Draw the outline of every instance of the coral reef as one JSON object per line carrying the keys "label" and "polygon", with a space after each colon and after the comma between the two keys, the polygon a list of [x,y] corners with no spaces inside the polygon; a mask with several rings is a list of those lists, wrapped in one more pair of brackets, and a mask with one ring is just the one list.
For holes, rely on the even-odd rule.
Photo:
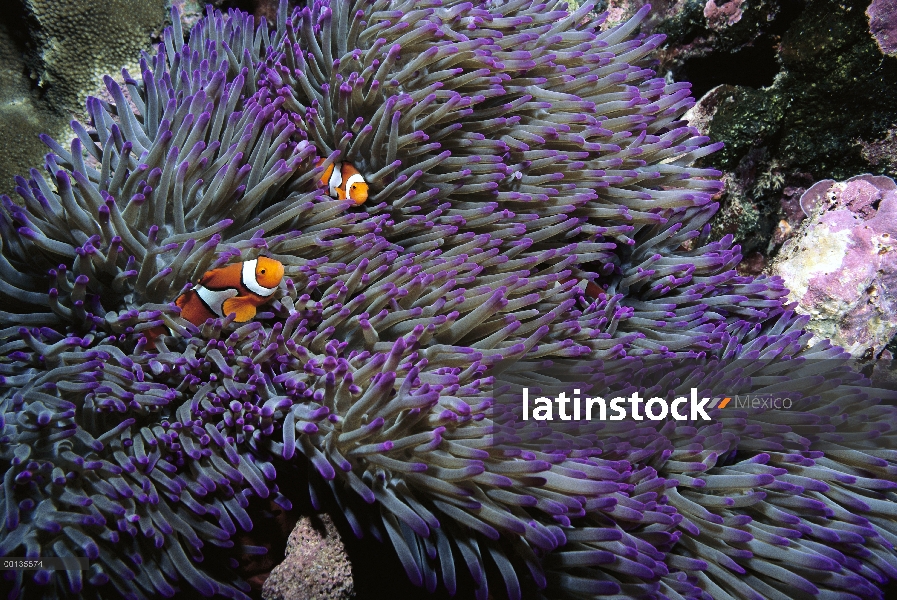
{"label": "coral reef", "polygon": [[139,52],[150,47],[152,36],[160,34],[165,18],[166,1],[133,2],[126,0],[14,0],[5,4],[3,22],[0,26],[0,57],[2,61],[0,112],[0,128],[3,151],[0,160],[0,192],[14,192],[13,176],[41,162],[46,149],[39,140],[39,134],[48,132],[59,137],[70,137],[68,124],[73,114],[83,115],[85,97],[98,92],[98,85],[103,75],[118,70],[124,65],[134,65]]}
{"label": "coral reef", "polygon": [[894,245],[897,234],[897,185],[889,177],[860,175],[839,184],[829,179],[818,182],[803,194],[799,202],[809,218],[801,232],[782,249],[771,271],[782,277],[801,313],[812,315],[807,327],[818,339],[830,339],[857,357],[876,357],[897,332],[897,307],[894,303],[897,280],[897,256]]}
{"label": "coral reef", "polygon": [[741,0],[731,0],[718,5],[712,0],[708,0],[704,7],[703,14],[707,21],[708,25],[711,29],[718,30],[729,27],[739,22],[743,16]]}
{"label": "coral reef", "polygon": [[[660,9],[646,22],[652,33],[661,33],[669,36],[657,52],[661,62],[661,72],[678,80],[692,78],[695,92],[699,98],[710,89],[721,84],[734,84],[756,88],[770,84],[777,68],[769,63],[775,60],[774,46],[791,16],[787,2],[776,0],[763,0],[756,2],[743,2],[739,0],[679,0],[652,4]],[[613,6],[627,3],[613,1]]]}
{"label": "coral reef", "polygon": [[[778,53],[782,68],[769,87],[757,91],[759,105],[777,104],[788,107],[761,136],[744,142],[765,149],[766,157],[757,167],[759,171],[778,176],[782,182],[780,186],[762,191],[756,198],[771,218],[761,237],[767,238],[771,228],[785,216],[781,210],[782,190],[791,187],[808,187],[808,182],[826,178],[845,179],[857,173],[887,173],[888,161],[876,160],[863,151],[863,146],[885,138],[888,130],[897,119],[892,107],[881,101],[897,91],[897,60],[882,55],[869,34],[862,5],[811,2],[790,25],[782,37]],[[710,138],[730,136],[738,138],[737,123],[752,123],[757,117],[751,108],[744,106],[740,109],[730,109],[710,130]],[[743,158],[733,156],[732,161],[720,164],[726,171]]]}
{"label": "coral reef", "polygon": [[289,538],[285,561],[276,567],[265,582],[262,596],[267,600],[347,600],[353,596],[354,589],[351,568],[338,533],[330,517],[325,514],[314,522],[308,516],[300,519]]}
{"label": "coral reef", "polygon": [[13,192],[13,177],[40,162],[47,149],[38,137],[45,131],[62,132],[68,128],[69,118],[48,108],[32,87],[32,82],[26,74],[26,67],[23,57],[25,49],[17,33],[14,19],[7,17],[0,24],[0,148],[2,152],[0,159],[0,192]]}
{"label": "coral reef", "polygon": [[880,139],[868,142],[864,140],[859,140],[862,156],[869,164],[887,170],[884,172],[893,172],[897,166],[897,130],[889,128],[885,135]]}
{"label": "coral reef", "polygon": [[[720,148],[680,118],[693,103],[688,83],[668,83],[649,67],[663,36],[637,33],[647,8],[619,26],[605,27],[586,2],[571,14],[557,2],[313,2],[292,11],[281,1],[273,25],[238,11],[207,13],[186,36],[176,13],[156,53],[142,53],[137,74],[105,79],[109,99],[87,98],[88,124],[74,123],[70,145],[43,137],[50,150],[42,167],[16,179],[20,204],[3,197],[0,334],[0,555],[80,555],[91,559],[88,572],[4,572],[11,594],[141,598],[186,591],[244,599],[250,586],[237,575],[238,557],[265,552],[238,534],[251,529],[250,498],[292,506],[277,484],[278,474],[304,471],[313,506],[332,501],[355,535],[369,533],[393,548],[412,582],[429,590],[470,582],[480,600],[501,586],[512,600],[528,589],[543,597],[721,598],[882,596],[881,585],[897,577],[895,412],[826,340],[813,345],[779,278],[741,276],[734,270],[742,255],[730,236],[710,238],[721,172],[694,164]],[[566,431],[522,426],[514,409],[495,402],[496,377],[537,382],[544,360],[586,359],[610,390],[650,389],[648,376],[684,360],[660,382],[673,387],[802,395],[792,411],[714,407],[712,422],[593,422]],[[283,263],[286,275],[270,302],[245,325],[231,315],[196,325],[182,318],[175,300],[208,271],[261,256]],[[365,204],[332,199],[318,182],[329,165],[345,160],[356,166],[371,187]]]}
{"label": "coral reef", "polygon": [[263,16],[270,23],[275,22],[279,2],[275,0],[214,0],[207,2],[200,0],[169,0],[168,6],[178,11],[183,28],[191,29],[204,15],[208,6],[224,11],[233,8],[238,8],[254,16],[257,22]]}
{"label": "coral reef", "polygon": [[[760,252],[768,263],[782,246],[781,221],[793,228],[798,224],[788,216],[789,189],[804,191],[816,180],[830,178],[844,180],[858,173],[893,174],[895,155],[892,131],[897,120],[897,112],[888,99],[897,94],[897,59],[889,49],[893,42],[892,2],[859,2],[767,0],[740,5],[735,2],[680,1],[660,3],[660,11],[646,22],[651,32],[668,35],[659,50],[660,70],[670,80],[690,81],[706,116],[689,122],[714,141],[726,141],[726,147],[709,161],[726,173],[727,188],[719,199],[725,219],[739,225],[715,229],[732,233],[745,252]],[[611,0],[609,6],[628,16],[636,4],[627,0]],[[761,218],[743,221],[741,215],[757,212]],[[729,23],[740,11],[739,20]]]}
{"label": "coral reef", "polygon": [[82,104],[87,95],[93,93],[103,75],[124,65],[136,65],[135,57],[148,46],[151,35],[159,33],[165,17],[164,2],[155,1],[135,3],[124,0],[97,1],[93,0],[25,0],[24,5],[28,23],[33,26],[30,37],[36,48],[29,58],[32,76],[52,107],[67,107]]}

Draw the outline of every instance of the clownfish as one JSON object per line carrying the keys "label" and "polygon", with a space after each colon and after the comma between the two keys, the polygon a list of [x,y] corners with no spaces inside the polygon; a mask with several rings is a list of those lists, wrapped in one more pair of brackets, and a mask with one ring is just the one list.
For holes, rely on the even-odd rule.
{"label": "clownfish", "polygon": [[[580,287],[585,294],[587,296],[594,300],[598,300],[600,295],[605,292],[592,280],[584,279],[577,282],[577,287]],[[563,283],[571,281],[578,281],[574,278],[570,277],[563,282]],[[561,286],[562,282],[555,282],[554,287],[556,288]]]}
{"label": "clownfish", "polygon": [[[175,302],[181,309],[181,317],[197,326],[201,326],[210,318],[223,318],[234,312],[236,322],[246,322],[256,315],[258,307],[271,300],[284,275],[284,265],[276,260],[265,257],[233,264],[206,272],[200,280],[199,284],[178,297]],[[148,347],[154,347],[159,338],[174,331],[162,324],[143,331]]]}
{"label": "clownfish", "polygon": [[181,308],[181,317],[199,327],[210,318],[223,318],[232,313],[236,313],[235,322],[247,322],[257,314],[257,308],[271,300],[284,275],[284,265],[276,260],[262,256],[256,259],[233,264],[206,272],[200,280],[197,286],[187,291],[176,299],[176,305]]}
{"label": "clownfish", "polygon": [[[351,200],[357,205],[361,205],[367,200],[369,187],[361,173],[350,163],[337,163],[332,164],[325,169],[320,180],[321,185],[328,188],[328,194],[333,198],[343,200],[347,199]],[[321,158],[315,166],[322,165],[326,159]]]}
{"label": "clownfish", "polygon": [[604,293],[604,290],[599,287],[594,281],[588,280],[584,292],[585,290],[586,295],[590,297],[595,300],[598,300],[600,295]]}

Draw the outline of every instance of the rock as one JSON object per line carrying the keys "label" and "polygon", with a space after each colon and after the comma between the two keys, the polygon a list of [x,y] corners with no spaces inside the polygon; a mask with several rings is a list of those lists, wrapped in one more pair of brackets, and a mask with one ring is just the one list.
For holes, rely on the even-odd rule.
{"label": "rock", "polygon": [[711,223],[712,229],[711,235],[715,238],[720,238],[727,234],[732,234],[736,242],[741,244],[745,255],[753,251],[757,248],[759,241],[756,236],[756,230],[763,228],[763,220],[767,217],[761,213],[757,204],[750,196],[742,185],[738,178],[730,174],[724,174],[723,179],[725,186],[719,197],[721,208]]}
{"label": "rock", "polygon": [[763,154],[767,163],[770,150],[769,140],[780,131],[786,112],[787,104],[783,98],[765,91],[743,86],[719,86],[707,94],[716,94],[711,97],[716,109],[706,129],[711,138],[726,142],[726,147],[714,155],[713,164],[718,168],[734,171],[741,165],[745,158],[756,163],[759,154]]}
{"label": "rock", "polygon": [[785,245],[771,269],[772,273],[781,276],[790,292],[789,299],[797,303],[797,310],[812,317],[807,327],[817,340],[829,338],[857,358],[870,359],[879,355],[897,331],[897,184],[886,176],[860,175],[843,182],[824,180],[815,184],[802,195],[800,203],[808,217],[798,234]]}
{"label": "rock", "polygon": [[873,385],[881,389],[893,390],[897,390],[897,372],[893,354],[887,348],[880,353],[872,367],[871,380]]}
{"label": "rock", "polygon": [[871,165],[882,168],[887,172],[893,172],[897,167],[897,129],[891,128],[885,134],[882,138],[871,141],[859,140],[857,142],[861,149],[861,153],[864,159]]}
{"label": "rock", "polygon": [[171,7],[176,8],[182,16],[181,18],[184,30],[188,31],[201,19],[205,12],[205,8],[207,4],[211,4],[215,5],[215,3],[204,2],[200,0],[170,0]]}
{"label": "rock", "polygon": [[289,538],[284,562],[275,567],[261,589],[264,600],[347,600],[354,596],[354,585],[350,563],[339,535],[330,517],[325,514],[312,517],[301,517]]}
{"label": "rock", "polygon": [[[897,78],[897,0],[829,0],[752,0],[659,0],[642,29],[643,33],[661,33],[667,36],[659,50],[660,62],[654,70],[668,81],[689,81],[698,103],[685,116],[690,125],[726,147],[702,160],[702,166],[723,170],[726,187],[718,199],[721,211],[713,224],[715,236],[731,232],[746,256],[756,251],[771,262],[784,241],[799,228],[803,215],[795,201],[814,181],[830,178],[842,181],[857,173],[889,174],[897,167]],[[611,17],[619,19],[637,9],[641,0],[607,0]]]}
{"label": "rock", "polygon": [[268,549],[266,554],[244,553],[238,557],[238,569],[240,576],[246,580],[254,592],[260,593],[264,583],[274,568],[282,561],[285,554],[290,535],[298,521],[299,513],[291,508],[287,510],[271,499],[264,499],[253,497],[247,510],[260,517],[253,525],[252,530],[238,533],[237,544],[250,547],[262,547]]}
{"label": "rock", "polygon": [[883,53],[892,56],[897,55],[897,0],[873,0],[866,11],[869,22],[869,30]]}
{"label": "rock", "polygon": [[713,88],[704,95],[683,115],[683,119],[687,121],[689,125],[694,127],[703,135],[709,135],[712,122],[714,117],[719,109],[721,102],[734,102],[730,94],[735,88],[732,86],[720,85]]}
{"label": "rock", "polygon": [[721,5],[717,5],[714,0],[708,0],[704,7],[703,14],[707,21],[708,27],[715,30],[720,30],[732,25],[740,21],[743,15],[742,8],[742,0],[731,0],[727,2],[724,1]]}
{"label": "rock", "polygon": [[[208,6],[224,11],[230,8],[238,8],[253,15],[258,23],[261,17],[265,17],[268,23],[275,23],[279,0],[168,0],[170,6],[176,8],[182,16],[183,26],[186,32],[205,15]],[[298,1],[292,0],[290,5],[296,5]]]}
{"label": "rock", "polygon": [[757,276],[761,274],[766,267],[766,258],[762,253],[755,251],[746,255],[736,267],[739,275],[744,275]]}
{"label": "rock", "polygon": [[783,221],[792,229],[798,227],[806,217],[800,205],[800,199],[812,183],[812,177],[808,174],[799,174],[808,182],[804,185],[790,185],[784,188],[779,200],[780,212]]}

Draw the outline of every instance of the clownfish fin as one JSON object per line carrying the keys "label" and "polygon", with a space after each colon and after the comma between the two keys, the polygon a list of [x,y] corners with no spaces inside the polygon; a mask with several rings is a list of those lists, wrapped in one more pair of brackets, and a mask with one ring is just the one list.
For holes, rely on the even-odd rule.
{"label": "clownfish fin", "polygon": [[203,274],[198,283],[198,285],[213,285],[214,280],[218,277],[218,271],[221,269],[215,269],[206,272]]}
{"label": "clownfish fin", "polygon": [[222,311],[225,317],[231,313],[235,313],[235,322],[245,322],[250,320],[257,314],[257,309],[250,298],[245,296],[236,296],[225,301],[222,306]]}

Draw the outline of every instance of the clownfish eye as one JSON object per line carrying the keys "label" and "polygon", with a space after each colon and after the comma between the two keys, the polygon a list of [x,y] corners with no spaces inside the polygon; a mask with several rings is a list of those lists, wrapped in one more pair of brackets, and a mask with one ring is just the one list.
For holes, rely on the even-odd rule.
{"label": "clownfish eye", "polygon": [[260,272],[261,274],[265,274],[266,272],[266,270],[265,269],[261,269]]}

